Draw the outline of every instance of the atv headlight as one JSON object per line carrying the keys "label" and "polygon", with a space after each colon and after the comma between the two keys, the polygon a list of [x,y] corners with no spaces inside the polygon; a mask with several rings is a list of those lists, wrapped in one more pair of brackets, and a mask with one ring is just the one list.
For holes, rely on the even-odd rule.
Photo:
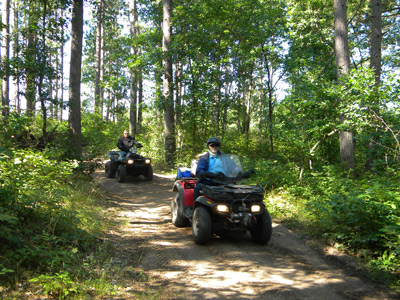
{"label": "atv headlight", "polygon": [[145,159],[145,164],[150,164],[151,163],[151,159]]}
{"label": "atv headlight", "polygon": [[251,208],[251,212],[253,213],[257,213],[261,211],[261,206],[259,205],[252,205]]}
{"label": "atv headlight", "polygon": [[221,213],[225,213],[229,212],[229,207],[226,205],[220,204],[216,206],[216,210]]}
{"label": "atv headlight", "polygon": [[126,163],[130,164],[134,164],[134,160],[130,159],[126,161],[128,162]]}

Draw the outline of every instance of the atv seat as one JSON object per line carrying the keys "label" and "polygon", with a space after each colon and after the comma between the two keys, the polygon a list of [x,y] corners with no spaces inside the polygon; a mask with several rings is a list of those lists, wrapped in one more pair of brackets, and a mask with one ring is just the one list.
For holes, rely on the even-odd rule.
{"label": "atv seat", "polygon": [[118,160],[119,156],[119,151],[108,151],[107,154],[110,158],[112,160]]}

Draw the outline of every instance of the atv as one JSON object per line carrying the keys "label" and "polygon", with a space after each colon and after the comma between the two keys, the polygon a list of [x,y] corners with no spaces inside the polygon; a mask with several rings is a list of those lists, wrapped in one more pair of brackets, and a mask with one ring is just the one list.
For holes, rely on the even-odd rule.
{"label": "atv", "polygon": [[143,175],[147,181],[151,181],[153,178],[153,170],[150,158],[144,157],[138,154],[136,147],[140,148],[141,146],[138,142],[137,145],[133,145],[129,150],[126,156],[119,160],[119,151],[108,151],[107,155],[109,156],[110,160],[105,163],[105,173],[106,177],[111,178],[117,177],[117,181],[121,183],[125,182],[129,175],[136,177]]}
{"label": "atv", "polygon": [[269,242],[272,232],[271,218],[263,202],[264,194],[264,189],[256,185],[242,185],[238,184],[241,180],[250,176],[253,172],[243,172],[238,157],[233,155],[223,154],[223,165],[220,172],[215,172],[214,166],[214,173],[207,172],[206,177],[212,180],[212,185],[205,185],[200,183],[202,187],[199,198],[194,199],[194,189],[197,183],[197,178],[192,174],[186,177],[177,176],[172,189],[177,193],[171,202],[171,211],[172,223],[177,227],[186,227],[192,225],[192,231],[194,240],[196,244],[203,245],[208,243],[214,233],[217,234],[224,232],[239,233],[243,233],[250,232],[253,242],[263,245]]}

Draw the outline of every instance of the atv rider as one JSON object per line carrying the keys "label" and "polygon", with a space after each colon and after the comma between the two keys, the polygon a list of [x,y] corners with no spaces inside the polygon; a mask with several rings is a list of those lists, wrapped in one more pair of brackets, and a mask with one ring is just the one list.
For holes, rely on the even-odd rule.
{"label": "atv rider", "polygon": [[223,152],[219,150],[221,145],[221,141],[216,137],[212,137],[207,140],[207,144],[208,152],[201,156],[198,162],[196,171],[196,175],[199,179],[194,190],[194,201],[199,196],[201,188],[200,184],[209,185],[218,185],[212,181],[208,177],[213,171],[214,167],[216,163],[219,159]]}
{"label": "atv rider", "polygon": [[134,139],[135,138],[131,136],[130,137],[128,129],[124,131],[124,136],[118,139],[117,146],[120,150],[119,152],[119,156],[118,160],[121,161],[122,161],[129,151],[130,148],[135,145],[137,148],[141,148],[142,146],[139,142]]}

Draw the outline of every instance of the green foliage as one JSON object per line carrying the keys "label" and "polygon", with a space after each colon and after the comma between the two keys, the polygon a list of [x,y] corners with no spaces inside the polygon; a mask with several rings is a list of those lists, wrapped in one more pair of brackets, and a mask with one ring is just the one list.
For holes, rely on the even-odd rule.
{"label": "green foliage", "polygon": [[[356,254],[359,258],[369,262],[372,267],[380,271],[387,271],[386,275],[393,283],[400,272],[400,214],[399,210],[400,200],[398,182],[400,175],[396,172],[388,172],[379,176],[368,174],[354,179],[349,175],[334,167],[324,167],[321,171],[307,174],[301,186],[297,184],[288,185],[282,184],[280,188],[270,192],[266,200],[274,216],[304,228],[308,235],[323,239],[343,249]],[[282,165],[276,169],[282,173],[274,173],[278,178],[284,178],[288,175]]]}
{"label": "green foliage", "polygon": [[57,273],[53,276],[45,275],[41,275],[37,277],[30,280],[30,282],[36,283],[40,283],[41,286],[43,286],[43,295],[51,295],[56,297],[59,299],[65,299],[68,295],[72,293],[77,292],[75,281],[71,279],[68,273]]}
{"label": "green foliage", "polygon": [[88,158],[93,158],[106,157],[106,153],[111,150],[116,149],[117,142],[120,137],[123,136],[123,132],[125,129],[129,129],[129,123],[127,119],[123,118],[117,123],[108,122],[99,117],[98,115],[90,113],[86,113],[82,115],[82,142]]}
{"label": "green foliage", "polygon": [[[72,293],[85,293],[88,287],[79,282],[91,273],[91,267],[83,272],[81,262],[98,244],[96,239],[102,231],[104,219],[99,208],[95,204],[98,194],[88,177],[77,176],[74,172],[77,162],[57,161],[50,159],[43,153],[31,150],[6,150],[2,149],[0,153],[0,196],[2,200],[0,207],[0,280],[3,284],[15,285],[18,281],[33,277],[32,283],[41,283],[46,294],[57,295],[61,299]],[[92,274],[94,285],[96,281],[96,274]]]}

